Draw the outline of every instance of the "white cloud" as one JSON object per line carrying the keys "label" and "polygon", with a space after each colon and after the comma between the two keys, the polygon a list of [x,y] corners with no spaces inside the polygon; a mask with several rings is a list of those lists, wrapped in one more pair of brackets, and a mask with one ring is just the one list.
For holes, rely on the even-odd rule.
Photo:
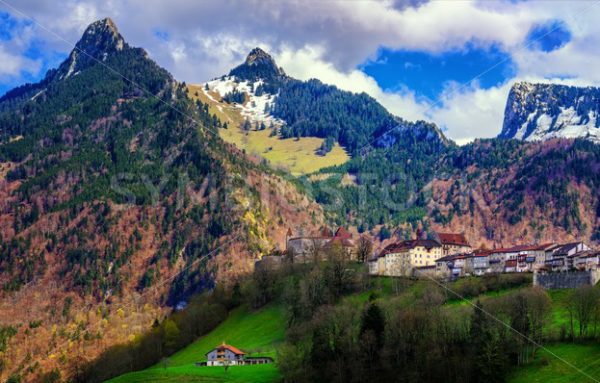
{"label": "white cloud", "polygon": [[416,100],[414,93],[407,89],[396,92],[386,92],[379,87],[376,80],[358,69],[354,69],[344,72],[339,70],[331,63],[324,60],[324,49],[320,47],[310,46],[297,50],[286,48],[275,56],[277,63],[291,76],[303,80],[316,78],[325,83],[335,85],[341,89],[357,93],[364,92],[375,98],[393,113],[410,120],[424,119],[427,105]]}
{"label": "white cloud", "polygon": [[20,76],[22,72],[27,72],[35,74],[39,71],[41,64],[39,61],[32,60],[20,55],[15,55],[8,51],[3,44],[0,44],[0,62],[3,62],[0,66],[0,78],[5,78],[10,76],[15,77]]}
{"label": "white cloud", "polygon": [[511,83],[488,89],[482,89],[476,84],[472,86],[462,88],[455,85],[446,89],[440,98],[440,104],[433,108],[428,115],[445,130],[446,134],[460,144],[466,143],[478,138],[494,137],[501,131],[504,110]]}
{"label": "white cloud", "polygon": [[503,113],[510,84],[485,90],[475,86],[462,87],[457,84],[447,87],[437,103],[433,103],[428,100],[418,100],[413,92],[407,89],[391,92],[381,89],[373,78],[361,71],[356,69],[346,72],[339,71],[333,64],[323,61],[324,49],[316,47],[308,47],[295,51],[286,48],[276,57],[278,62],[286,71],[289,75],[304,80],[312,78],[317,78],[326,83],[335,85],[342,89],[354,92],[365,92],[375,98],[393,113],[409,120],[417,120],[422,119],[435,121],[448,135],[459,143],[465,143],[479,137],[491,137],[497,135],[501,127]]}

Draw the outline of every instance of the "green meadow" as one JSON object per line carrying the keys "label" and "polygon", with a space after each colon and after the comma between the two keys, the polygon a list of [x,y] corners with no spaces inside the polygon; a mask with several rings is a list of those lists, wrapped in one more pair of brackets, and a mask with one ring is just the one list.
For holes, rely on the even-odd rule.
{"label": "green meadow", "polygon": [[561,343],[546,346],[537,352],[533,362],[527,365],[514,370],[508,381],[512,383],[547,383],[596,382],[600,381],[600,344],[576,344]]}
{"label": "green meadow", "polygon": [[[173,382],[275,382],[282,378],[275,364],[246,366],[231,366],[226,370],[222,367],[196,367],[195,362],[204,361],[206,352],[223,342],[236,346],[252,356],[270,356],[277,359],[277,348],[285,339],[285,316],[282,307],[276,304],[271,304],[259,310],[252,310],[245,306],[233,310],[225,321],[214,330],[173,355],[166,360],[146,370],[126,374],[108,381],[112,383]],[[554,343],[537,350],[533,360],[526,365],[514,369],[509,376],[508,383],[550,383],[583,382],[600,380],[600,344],[586,343],[579,344],[565,343]],[[390,278],[376,278],[371,291],[346,296],[342,299],[360,305],[365,304],[373,292],[382,300],[395,296],[408,304],[413,304],[431,282],[421,280],[406,282],[399,285]],[[562,327],[569,326],[570,320],[567,306],[570,290],[554,290],[548,292],[552,305],[547,331],[555,340]],[[492,300],[519,291],[519,286],[496,291],[489,291],[469,300]],[[465,300],[451,299],[444,305],[449,309],[458,308],[469,304]],[[459,286],[449,285],[450,288]]]}
{"label": "green meadow", "polygon": [[278,305],[269,305],[259,310],[253,311],[245,307],[241,307],[233,311],[223,323],[210,333],[194,342],[157,365],[145,370],[126,374],[110,380],[109,383],[167,382],[272,382],[277,380],[280,376],[275,364],[244,366],[231,366],[226,370],[222,367],[196,367],[195,362],[205,361],[205,353],[223,342],[233,345],[243,350],[251,356],[267,356],[276,357],[276,348],[284,339],[285,326],[283,318],[283,311]]}

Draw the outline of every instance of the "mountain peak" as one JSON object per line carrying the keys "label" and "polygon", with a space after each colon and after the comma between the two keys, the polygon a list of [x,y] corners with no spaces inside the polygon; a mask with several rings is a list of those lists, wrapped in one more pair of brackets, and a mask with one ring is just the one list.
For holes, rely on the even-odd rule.
{"label": "mountain peak", "polygon": [[62,63],[58,69],[54,78],[63,79],[67,78],[92,65],[100,61],[104,61],[111,55],[129,47],[119,32],[117,27],[113,20],[108,17],[94,22],[88,26],[70,54],[67,60]]}
{"label": "mountain peak", "polygon": [[256,48],[252,49],[246,58],[245,62],[232,70],[231,70],[230,75],[246,80],[254,81],[259,79],[268,80],[280,79],[280,78],[285,77],[285,73],[282,68],[278,67],[274,59],[269,54],[257,46]]}
{"label": "mountain peak", "polygon": [[499,136],[501,138],[513,138],[532,141],[545,140],[552,138],[585,138],[600,143],[600,89],[589,87],[584,88],[564,85],[541,83],[518,82],[513,85],[509,93],[504,116],[503,128]]}
{"label": "mountain peak", "polygon": [[246,65],[272,64],[276,66],[275,62],[271,56],[266,52],[257,46],[256,48],[252,49],[248,55],[246,59]]}
{"label": "mountain peak", "polygon": [[104,18],[93,23],[88,26],[76,46],[80,50],[85,51],[86,53],[95,57],[99,53],[109,53],[112,51],[119,51],[123,49],[126,44],[123,38],[120,34],[116,25],[110,18]]}

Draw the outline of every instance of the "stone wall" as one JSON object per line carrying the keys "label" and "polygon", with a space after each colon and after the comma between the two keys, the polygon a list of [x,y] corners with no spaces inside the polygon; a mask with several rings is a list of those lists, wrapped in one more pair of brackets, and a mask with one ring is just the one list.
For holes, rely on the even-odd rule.
{"label": "stone wall", "polygon": [[593,271],[571,271],[567,272],[559,272],[540,274],[542,273],[534,273],[533,284],[538,285],[546,289],[555,289],[576,288],[585,285],[595,284],[597,282],[598,278],[597,272]]}

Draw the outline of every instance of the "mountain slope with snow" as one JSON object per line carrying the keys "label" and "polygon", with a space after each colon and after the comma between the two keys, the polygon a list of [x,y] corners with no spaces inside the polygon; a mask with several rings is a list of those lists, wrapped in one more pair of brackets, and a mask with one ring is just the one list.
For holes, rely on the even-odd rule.
{"label": "mountain slope with snow", "polygon": [[335,143],[339,143],[353,157],[368,145],[383,147],[381,138],[388,135],[386,143],[393,141],[401,145],[407,131],[416,130],[420,135],[425,127],[431,134],[422,135],[423,139],[432,140],[446,146],[449,142],[435,125],[421,122],[413,123],[393,115],[373,98],[364,93],[354,93],[342,90],[315,79],[301,81],[288,76],[275,62],[271,56],[259,48],[255,48],[249,54],[244,62],[230,71],[229,74],[203,84],[201,91],[213,101],[221,101],[238,108],[244,120],[256,125],[274,126],[278,135],[282,138],[316,137],[326,140],[321,152],[325,153],[331,150]]}
{"label": "mountain slope with snow", "polygon": [[578,87],[548,84],[535,84],[524,82],[514,84],[509,94],[506,107],[503,128],[498,138],[513,138],[531,141],[541,141],[553,138],[585,138],[600,144],[600,120],[598,116],[600,112],[600,88],[588,87]]}

